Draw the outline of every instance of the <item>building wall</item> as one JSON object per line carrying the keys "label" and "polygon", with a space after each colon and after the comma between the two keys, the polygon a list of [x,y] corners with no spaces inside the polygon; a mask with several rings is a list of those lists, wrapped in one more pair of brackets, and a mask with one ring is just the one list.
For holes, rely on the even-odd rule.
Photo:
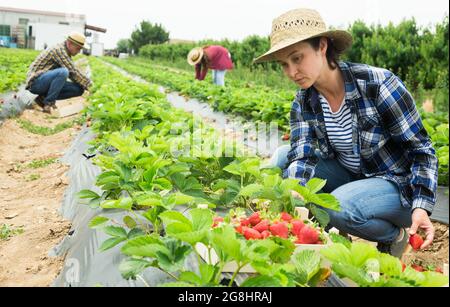
{"label": "building wall", "polygon": [[33,41],[33,46],[35,50],[43,50],[47,47],[52,47],[55,45],[64,41],[70,32],[74,31],[82,33],[84,30],[84,26],[75,26],[59,25],[44,23],[39,23],[35,24],[28,24],[32,28],[34,40]]}
{"label": "building wall", "polygon": [[10,12],[8,11],[2,11],[0,8],[0,24],[5,25],[10,25],[12,26],[20,24],[21,19],[28,20],[27,24],[28,23],[45,23],[58,24],[72,26],[80,26],[84,27],[86,20],[84,17],[75,17],[72,15],[57,16],[45,15]]}
{"label": "building wall", "polygon": [[39,11],[16,9],[0,7],[0,25],[4,33],[5,26],[10,25],[10,42],[15,40],[18,46],[40,50],[44,49],[44,45],[49,47],[62,40],[70,31],[77,31],[83,33],[86,22],[85,15],[79,15]]}

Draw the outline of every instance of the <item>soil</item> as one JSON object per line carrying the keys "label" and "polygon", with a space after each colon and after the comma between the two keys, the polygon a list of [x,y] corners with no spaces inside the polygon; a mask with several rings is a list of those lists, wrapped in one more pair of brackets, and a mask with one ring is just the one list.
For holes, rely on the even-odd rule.
{"label": "soil", "polygon": [[[401,260],[407,265],[416,264],[422,266],[423,268],[433,270],[437,268],[443,270],[444,264],[449,264],[449,226],[442,223],[432,221],[435,228],[435,236],[432,245],[423,250],[415,251],[408,245]],[[352,241],[357,241],[364,242],[376,245],[374,242],[369,242],[359,238],[352,236]],[[419,232],[423,238],[425,234]]]}
{"label": "soil", "polygon": [[405,264],[412,264],[412,263],[420,265],[425,268],[429,267],[432,268],[438,268],[443,269],[443,263],[449,264],[449,226],[438,222],[432,222],[435,227],[435,236],[432,245],[424,250],[415,251],[411,249],[403,255],[403,260]]}
{"label": "soil", "polygon": [[[3,236],[0,236],[0,286],[49,286],[59,273],[63,266],[64,257],[54,258],[48,256],[48,252],[61,241],[70,229],[70,222],[63,219],[58,212],[61,205],[64,192],[68,184],[68,180],[65,175],[69,167],[58,162],[39,168],[30,168],[28,164],[33,161],[62,157],[80,128],[76,126],[50,136],[43,136],[31,133],[21,128],[16,119],[9,119],[0,126],[0,235],[3,226]],[[35,125],[53,128],[58,124],[73,120],[77,115],[64,118],[58,118],[35,109],[26,111],[19,117],[30,121]],[[5,238],[5,229],[15,231],[11,236]]]}

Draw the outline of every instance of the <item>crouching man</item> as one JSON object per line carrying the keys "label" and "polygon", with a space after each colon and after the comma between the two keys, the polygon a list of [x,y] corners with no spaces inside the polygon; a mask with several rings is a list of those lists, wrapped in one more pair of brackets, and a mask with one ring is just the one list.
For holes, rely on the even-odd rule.
{"label": "crouching man", "polygon": [[91,80],[75,67],[72,57],[78,54],[84,46],[85,42],[85,36],[79,33],[74,32],[69,35],[65,41],[51,48],[44,50],[35,60],[30,67],[27,76],[27,84],[26,88],[32,93],[38,95],[34,101],[43,109],[43,112],[50,113],[52,107],[56,108],[55,104],[56,100],[61,100],[81,96],[92,84]]}

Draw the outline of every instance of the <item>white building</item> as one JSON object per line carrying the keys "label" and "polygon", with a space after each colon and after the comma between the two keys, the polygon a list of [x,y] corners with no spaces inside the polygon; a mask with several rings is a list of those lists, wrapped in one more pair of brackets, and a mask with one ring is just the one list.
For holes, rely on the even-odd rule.
{"label": "white building", "polygon": [[[0,7],[0,40],[8,43],[10,47],[29,48],[31,49],[42,50],[64,41],[66,37],[70,32],[75,31],[82,33],[89,37],[92,33],[87,30],[106,33],[105,29],[87,25],[85,15],[54,12],[2,7]],[[97,32],[96,43],[96,52],[99,53],[98,49],[99,40]],[[87,48],[92,45],[88,37],[87,44]]]}

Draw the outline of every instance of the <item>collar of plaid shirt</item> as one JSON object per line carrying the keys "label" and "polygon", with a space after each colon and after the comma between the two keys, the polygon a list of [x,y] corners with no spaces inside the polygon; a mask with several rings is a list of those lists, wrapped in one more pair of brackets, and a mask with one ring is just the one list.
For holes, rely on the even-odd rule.
{"label": "collar of plaid shirt", "polygon": [[[357,101],[362,98],[359,88],[352,73],[348,64],[344,62],[339,62],[338,64],[341,71],[344,79],[345,89],[345,100],[349,105],[353,114],[357,106]],[[310,87],[310,88],[303,92],[305,100],[303,101],[308,101],[312,111],[317,115],[321,113],[322,111],[320,104],[319,95],[317,91],[314,87]]]}

